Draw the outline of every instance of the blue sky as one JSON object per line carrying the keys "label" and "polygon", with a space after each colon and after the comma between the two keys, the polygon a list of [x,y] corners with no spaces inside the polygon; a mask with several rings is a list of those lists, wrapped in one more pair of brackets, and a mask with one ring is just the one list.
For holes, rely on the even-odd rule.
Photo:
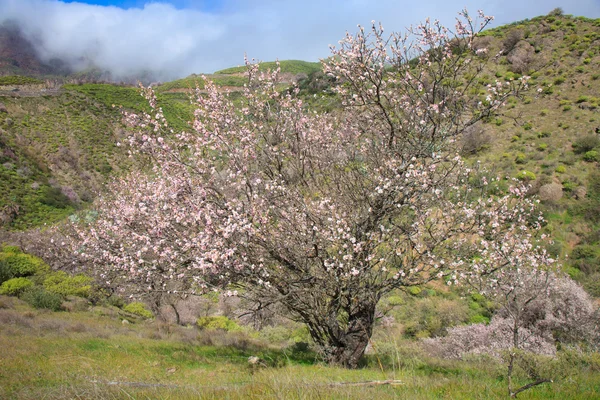
{"label": "blue sky", "polygon": [[[195,9],[212,12],[218,10],[222,3],[222,1],[216,0],[172,0],[170,1],[162,1],[162,2],[171,4],[178,9]],[[142,0],[64,0],[64,3],[71,3],[76,2],[94,5],[109,6],[114,6],[125,9],[132,8],[141,8],[150,1]]]}
{"label": "blue sky", "polygon": [[209,73],[222,68],[243,64],[244,54],[260,60],[293,59],[316,61],[329,55],[329,45],[335,45],[347,31],[355,32],[358,24],[367,25],[373,20],[382,22],[387,31],[400,31],[412,24],[417,24],[428,16],[439,19],[447,25],[453,26],[456,15],[465,6],[474,13],[479,8],[496,17],[495,26],[544,14],[556,7],[563,7],[566,13],[600,19],[600,0],[452,0],[189,0],[0,0],[0,23],[9,18],[19,23],[24,34],[34,42],[40,56],[46,59],[57,57],[68,60],[76,67],[84,67],[90,60],[96,65],[122,75],[145,69],[159,73],[162,79],[171,79],[195,73]]}

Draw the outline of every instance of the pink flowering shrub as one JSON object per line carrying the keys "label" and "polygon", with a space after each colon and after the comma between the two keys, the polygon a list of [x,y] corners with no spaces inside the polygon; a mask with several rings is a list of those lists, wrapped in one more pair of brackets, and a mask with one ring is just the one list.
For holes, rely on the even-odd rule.
{"label": "pink flowering shrub", "polygon": [[[503,282],[499,279],[496,283],[488,287],[487,294],[500,305],[498,312],[492,319],[489,325],[479,324],[457,327],[450,329],[447,336],[423,340],[423,345],[428,352],[441,357],[459,359],[470,354],[486,354],[500,358],[507,363],[508,390],[511,397],[531,387],[547,382],[551,382],[551,378],[540,376],[535,360],[527,355],[536,354],[552,356],[556,354],[558,344],[565,345],[579,345],[583,344],[585,348],[598,349],[600,345],[600,318],[599,311],[587,293],[576,283],[568,277],[559,277],[550,271],[542,269],[513,268],[507,267],[501,275],[511,277]],[[512,376],[516,367],[521,367],[530,375],[532,382],[518,388],[513,387]]]}
{"label": "pink flowering shrub", "polygon": [[309,111],[293,91],[278,91],[279,70],[260,73],[257,65],[248,63],[248,83],[237,104],[208,81],[203,92],[197,91],[195,118],[189,132],[171,132],[151,89],[143,90],[153,111],[144,115],[125,114],[127,123],[139,129],[128,140],[132,152],[148,161],[152,171],[137,171],[111,184],[110,193],[96,200],[97,216],[74,222],[71,247],[85,261],[95,263],[98,278],[110,285],[150,292],[201,292],[219,287],[255,302],[257,312],[275,305],[288,317],[304,323],[328,362],[355,368],[371,337],[377,302],[387,291],[444,277],[451,285],[468,276],[466,272],[478,266],[470,261],[488,224],[511,239],[535,208],[521,188],[494,198],[486,195],[487,180],[477,191],[467,184],[476,171],[466,166],[458,155],[460,137],[466,128],[492,113],[526,81],[490,84],[486,96],[472,98],[469,91],[485,61],[485,52],[473,50],[474,37],[492,19],[482,14],[479,25],[464,11],[453,32],[430,20],[404,33],[385,35],[382,27],[375,25],[343,39],[323,66],[325,73],[335,78],[335,90],[344,108],[326,115]]}
{"label": "pink flowering shrub", "polygon": [[[600,345],[598,310],[589,296],[579,285],[569,278],[560,278],[552,277],[547,293],[527,304],[519,322],[520,326],[519,339],[516,348],[537,354],[552,355],[556,353],[558,343],[571,344],[586,342],[596,348]],[[514,320],[506,306],[498,311],[489,324],[476,324],[451,328],[446,336],[423,340],[424,347],[431,353],[441,357],[458,359],[468,354],[484,354],[499,356],[502,351],[513,348]]]}

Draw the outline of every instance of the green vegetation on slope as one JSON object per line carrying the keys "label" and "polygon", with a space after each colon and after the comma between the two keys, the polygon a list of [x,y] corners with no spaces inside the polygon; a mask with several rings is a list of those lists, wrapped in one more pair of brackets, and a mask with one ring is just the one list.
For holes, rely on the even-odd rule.
{"label": "green vegetation on slope", "polygon": [[[600,148],[600,118],[598,114],[600,85],[600,19],[555,15],[548,15],[486,31],[478,45],[489,47],[492,54],[504,52],[481,79],[482,93],[485,85],[495,84],[495,80],[510,80],[525,75],[531,76],[529,92],[521,99],[511,99],[499,116],[474,129],[465,139],[469,152],[468,157],[473,161],[477,160],[498,176],[525,178],[532,186],[531,192],[539,195],[548,223],[546,229],[556,242],[551,250],[557,256],[577,254],[579,246],[600,246],[600,237],[594,233],[600,231],[598,218],[590,218],[590,209],[599,210],[592,199],[597,195],[592,186],[598,171],[597,153]],[[599,297],[600,258],[592,256],[584,263],[574,261],[570,256],[570,274],[581,281],[592,294]]]}
{"label": "green vegetation on slope", "polygon": [[43,81],[33,77],[14,75],[10,76],[0,76],[0,86],[5,85],[30,85],[43,84]]}
{"label": "green vegetation on slope", "polygon": [[[0,209],[3,226],[15,229],[24,229],[58,221],[73,213],[76,209],[93,199],[102,184],[108,177],[127,169],[131,163],[126,156],[126,146],[118,148],[117,143],[124,139],[126,130],[122,125],[120,106],[127,110],[137,112],[149,111],[149,107],[138,88],[106,84],[64,85],[65,92],[56,96],[46,96],[42,91],[38,97],[0,97],[6,112],[0,112]],[[188,96],[182,93],[159,93],[159,102],[171,127],[178,131],[186,129],[192,116],[192,108]]]}
{"label": "green vegetation on slope", "polygon": [[[310,62],[298,60],[284,60],[279,62],[281,73],[302,74],[311,74],[322,69],[320,62]],[[216,71],[215,74],[243,74],[246,70],[246,66],[238,66]],[[276,62],[262,62],[259,67],[261,71],[273,70],[277,67]]]}
{"label": "green vegetation on slope", "polygon": [[[164,92],[176,90],[192,90],[197,87],[200,89],[204,89],[205,82],[200,75],[191,75],[189,77],[162,84],[157,87],[157,92],[161,93]],[[207,75],[205,76],[219,86],[230,87],[242,87],[247,83],[247,79],[242,76],[218,75]]]}

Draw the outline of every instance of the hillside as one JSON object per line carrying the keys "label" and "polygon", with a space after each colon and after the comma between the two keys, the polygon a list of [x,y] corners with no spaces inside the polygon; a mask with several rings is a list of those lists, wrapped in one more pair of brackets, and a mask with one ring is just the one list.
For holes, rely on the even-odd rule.
{"label": "hillside", "polygon": [[[479,81],[481,93],[497,80],[512,80],[524,75],[530,75],[530,89],[523,97],[510,99],[500,115],[473,128],[463,140],[463,153],[471,162],[480,161],[494,176],[515,177],[532,183],[532,192],[539,194],[549,223],[547,229],[556,241],[552,251],[557,255],[570,257],[570,274],[586,282],[587,289],[600,296],[600,264],[598,206],[599,202],[598,173],[600,145],[598,108],[600,104],[600,21],[563,15],[547,15],[488,30],[479,39],[476,46],[489,48],[490,54],[500,54],[488,64]],[[135,87],[100,84],[66,85],[52,92],[39,91],[37,96],[20,96],[8,89],[0,99],[1,146],[3,150],[1,207],[5,227],[22,229],[61,219],[90,200],[106,178],[127,168],[124,151],[115,144],[125,135],[118,110],[111,105],[121,105],[130,110],[142,110],[145,106]],[[291,60],[280,63],[285,82],[297,81],[308,106],[329,111],[339,106],[328,89],[334,83],[320,72],[318,64]],[[186,129],[191,113],[187,90],[203,85],[201,76],[193,76],[160,85],[156,89],[170,124],[177,130]],[[244,85],[243,67],[234,67],[207,76],[228,91],[236,91]],[[28,71],[41,76],[45,70],[31,67]],[[261,68],[273,68],[275,63],[262,63]]]}
{"label": "hillside", "polygon": [[32,75],[41,76],[50,75],[63,76],[72,72],[65,63],[58,59],[50,61],[46,63],[39,59],[32,43],[23,36],[19,27],[15,24],[9,21],[5,21],[0,27],[0,75]]}
{"label": "hillside", "polygon": [[513,79],[524,74],[531,75],[529,92],[520,99],[511,99],[498,117],[472,130],[464,139],[464,153],[473,161],[478,160],[496,176],[508,176],[530,181],[533,193],[539,194],[548,223],[547,229],[555,241],[552,252],[558,256],[568,258],[572,268],[568,271],[572,276],[583,280],[589,290],[599,297],[600,267],[600,228],[598,216],[600,209],[600,172],[597,165],[600,160],[599,110],[600,100],[600,20],[558,15],[548,15],[487,31],[478,45],[490,45],[493,54],[502,51],[502,55],[482,78],[481,85],[493,84],[496,79]]}
{"label": "hillside", "polygon": [[[125,147],[118,147],[118,142],[125,138],[125,129],[121,123],[121,112],[112,105],[119,105],[130,111],[141,111],[147,109],[147,105],[135,87],[100,84],[65,85],[58,89],[46,89],[44,85],[32,85],[31,79],[0,78],[0,203],[0,224],[9,229],[23,229],[50,223],[64,218],[93,199],[108,177],[127,169],[129,165]],[[160,97],[166,114],[175,129],[184,129],[191,115],[189,102],[186,95],[169,94]],[[8,91],[2,96],[2,81],[11,80],[17,92]]]}
{"label": "hillside", "polygon": [[[106,268],[116,262],[95,253],[84,270],[71,249],[65,252],[60,232],[54,232],[51,240],[44,228],[89,207],[110,179],[149,166],[128,154],[127,145],[121,145],[131,129],[125,125],[121,110],[140,112],[150,110],[137,86],[87,82],[104,78],[100,70],[81,71],[76,84],[49,78],[45,69],[23,55],[19,68],[0,79],[0,345],[5,350],[0,358],[0,398],[366,398],[505,398],[512,378],[517,386],[539,381],[521,396],[534,399],[593,398],[600,391],[597,317],[600,300],[600,44],[600,21],[554,13],[485,31],[474,43],[475,48],[486,48],[492,56],[473,87],[473,99],[487,95],[487,86],[529,75],[529,89],[516,98],[510,98],[499,113],[469,128],[458,145],[467,163],[482,172],[470,181],[471,187],[484,187],[494,176],[493,193],[504,193],[513,178],[531,184],[530,195],[536,195],[546,219],[542,230],[555,240],[546,249],[595,299],[570,280],[566,290],[554,281],[532,297],[526,290],[520,335],[551,343],[552,352],[514,344],[516,333],[499,322],[511,309],[482,289],[473,291],[440,279],[417,285],[412,283],[383,294],[372,314],[373,334],[369,334],[366,354],[356,371],[325,364],[326,353],[312,335],[311,325],[292,320],[278,296],[255,313],[248,312],[249,288],[233,284],[221,292],[188,293],[177,286],[178,269],[169,269],[156,281],[139,279],[144,304],[135,302],[129,288],[122,290],[118,279],[144,263],[144,247],[132,258],[135,265],[124,270]],[[281,92],[297,84],[303,107],[322,112],[336,112],[341,105],[332,88],[341,83],[323,74],[319,64],[292,60],[281,62]],[[187,130],[194,111],[189,89],[204,89],[203,75],[194,75],[155,86],[158,102],[174,132]],[[243,99],[240,93],[247,81],[241,66],[206,75],[233,99]],[[131,234],[118,237],[118,229],[99,227],[101,242],[135,249]],[[197,225],[170,213],[164,219],[177,221],[173,232],[159,231],[159,241],[170,234],[196,238],[182,227]],[[118,213],[112,218],[141,226],[163,226],[151,211],[138,220]],[[347,290],[350,306],[340,314],[328,314],[330,321],[349,320],[353,303],[361,302],[356,290]],[[162,193],[179,207],[183,200],[170,189]],[[338,290],[332,298],[322,297],[324,309],[343,296]],[[483,337],[486,346],[460,352]],[[164,266],[159,262],[143,272],[147,277]],[[102,272],[98,282],[80,273]],[[307,280],[307,292],[316,292],[315,280]],[[432,344],[437,338],[449,339],[446,346]],[[94,218],[99,214],[83,211],[79,216]],[[267,61],[260,69],[274,68],[275,63]],[[214,160],[227,159],[230,148]],[[194,209],[179,214],[203,215]],[[187,259],[176,266],[190,269]],[[168,263],[177,258],[169,248]],[[279,280],[289,286],[289,273]],[[150,190],[150,203],[156,200],[156,192]],[[177,171],[185,175],[191,163]],[[174,252],[185,248],[178,240]],[[146,200],[133,202],[145,209]],[[86,253],[93,254],[93,245],[87,245]]]}

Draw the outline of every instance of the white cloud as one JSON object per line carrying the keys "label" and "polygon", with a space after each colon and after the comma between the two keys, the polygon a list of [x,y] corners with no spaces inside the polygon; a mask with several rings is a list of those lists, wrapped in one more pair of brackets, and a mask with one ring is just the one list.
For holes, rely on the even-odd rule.
{"label": "white cloud", "polygon": [[[164,78],[180,77],[193,73],[208,72],[242,63],[244,52],[250,57],[264,60],[283,59],[317,60],[329,54],[328,45],[337,43],[347,30],[355,32],[357,24],[367,25],[372,20],[381,21],[387,30],[401,30],[430,16],[452,25],[455,14],[465,5],[474,12],[478,7],[496,17],[496,25],[543,14],[560,5],[561,1],[549,0],[433,0],[428,1],[386,0],[313,0],[297,1],[275,0],[227,0],[212,12],[204,12],[197,8],[178,8],[166,3],[150,2],[141,8],[125,9],[49,0],[0,0],[0,17],[17,20],[29,38],[35,38],[39,52],[44,58],[59,57],[68,59],[74,64],[80,62],[82,54],[99,66],[110,70],[117,75],[145,69],[161,72]],[[573,0],[564,9],[568,13],[596,18],[600,16],[600,0]]]}

